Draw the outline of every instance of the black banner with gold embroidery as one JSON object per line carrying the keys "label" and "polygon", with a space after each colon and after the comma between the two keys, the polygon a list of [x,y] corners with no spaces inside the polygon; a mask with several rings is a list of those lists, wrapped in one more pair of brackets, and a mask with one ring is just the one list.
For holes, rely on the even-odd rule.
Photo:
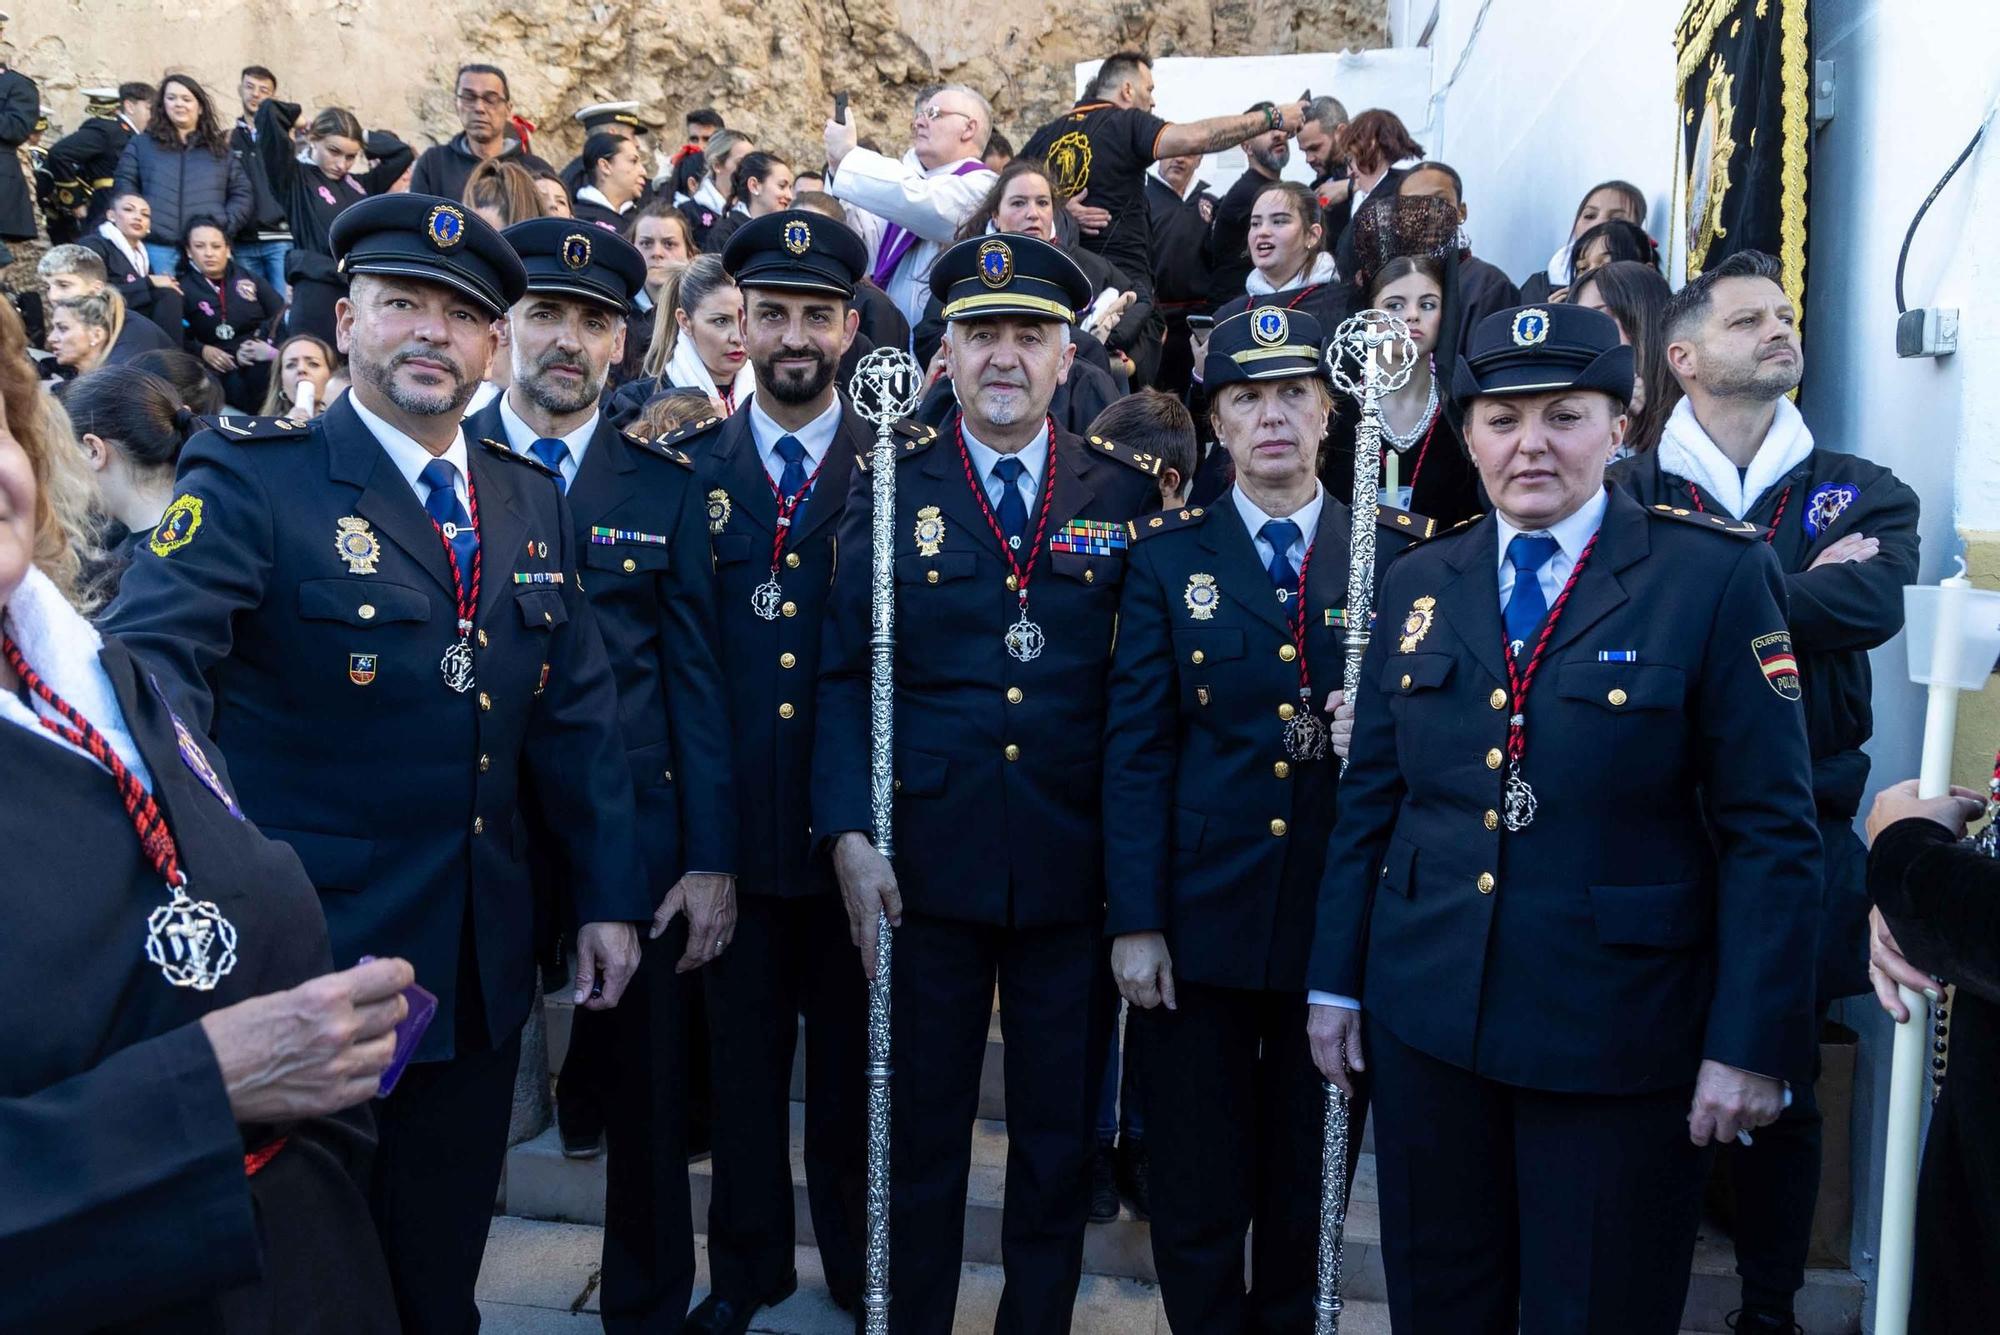
{"label": "black banner with gold embroidery", "polygon": [[1809,148],[1811,134],[1809,0],[1690,0],[1677,27],[1678,89],[1681,112],[1680,173],[1683,237],[1690,278],[1734,251],[1763,250],[1779,258],[1784,289],[1802,312],[1805,282]]}

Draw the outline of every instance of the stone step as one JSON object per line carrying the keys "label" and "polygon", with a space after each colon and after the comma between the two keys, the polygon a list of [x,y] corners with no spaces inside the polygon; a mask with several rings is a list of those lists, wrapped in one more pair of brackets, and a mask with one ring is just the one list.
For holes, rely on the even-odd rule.
{"label": "stone step", "polygon": [[[503,1193],[506,1215],[593,1225],[602,1224],[606,1159],[566,1160],[553,1129],[509,1152]],[[1004,1123],[982,1118],[974,1127],[963,1258],[968,1264],[999,1264],[1006,1139]],[[1361,1154],[1345,1237],[1345,1294],[1355,1302],[1382,1302],[1386,1295],[1380,1249],[1380,1221],[1372,1152]],[[1725,1332],[1724,1316],[1738,1305],[1739,1288],[1729,1241],[1706,1227],[1697,1248],[1684,1325],[1695,1332]],[[1124,1208],[1117,1220],[1091,1226],[1085,1240],[1084,1269],[1089,1276],[1157,1283],[1147,1224]],[[1798,1318],[1808,1335],[1859,1335],[1865,1292],[1862,1281],[1850,1271],[1811,1271],[1799,1300]],[[802,1163],[802,1106],[794,1103],[792,1148],[797,1228],[801,1245],[814,1242]],[[698,1234],[704,1231],[712,1176],[707,1159],[690,1165],[693,1223]]]}

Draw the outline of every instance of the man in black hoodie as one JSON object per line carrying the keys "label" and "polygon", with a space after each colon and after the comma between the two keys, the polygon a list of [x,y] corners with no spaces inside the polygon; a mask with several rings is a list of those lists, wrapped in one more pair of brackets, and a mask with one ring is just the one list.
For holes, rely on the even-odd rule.
{"label": "man in black hoodie", "polygon": [[519,138],[511,132],[511,94],[506,74],[495,65],[471,64],[460,67],[455,80],[455,100],[464,130],[448,142],[425,150],[414,166],[410,191],[461,201],[468,178],[480,162],[494,157],[512,160],[525,167],[554,171],[546,162],[525,151]]}
{"label": "man in black hoodie", "polygon": [[239,95],[243,113],[230,132],[230,148],[251,184],[254,198],[251,219],[233,240],[233,259],[265,281],[282,296],[289,296],[289,286],[285,280],[285,259],[293,244],[284,205],[277,197],[256,150],[255,114],[259,105],[277,92],[277,75],[262,65],[249,65],[239,73]]}

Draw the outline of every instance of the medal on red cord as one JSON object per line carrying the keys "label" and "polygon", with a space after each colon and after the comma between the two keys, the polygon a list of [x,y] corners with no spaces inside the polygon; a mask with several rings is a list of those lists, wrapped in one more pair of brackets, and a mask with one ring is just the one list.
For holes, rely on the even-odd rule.
{"label": "medal on red cord", "polygon": [[780,572],[782,550],[797,512],[810,492],[825,462],[823,457],[800,488],[788,498],[781,490],[777,482],[765,475],[776,505],[775,528],[769,578],[753,590],[751,604],[756,615],[769,622],[780,617],[783,599]]}
{"label": "medal on red cord", "polygon": [[1305,640],[1305,600],[1306,580],[1315,545],[1309,543],[1301,559],[1297,595],[1287,613],[1287,623],[1292,635],[1299,675],[1299,705],[1292,717],[1283,723],[1282,732],[1284,750],[1289,758],[1296,762],[1324,760],[1328,748],[1329,734],[1326,722],[1313,707]]}
{"label": "medal on red cord", "polygon": [[[1030,662],[1040,656],[1046,644],[1044,632],[1028,615],[1029,585],[1046,531],[1053,488],[1052,477],[1044,477],[1037,527],[1024,565],[1016,556],[1000,526],[984,488],[977,481],[964,435],[961,417],[957,429],[957,438],[966,479],[1010,568],[1009,586],[1018,596],[1018,616],[1005,633],[1003,641],[1009,655],[1021,662]],[[1047,418],[1044,426],[1051,447],[1045,473],[1054,467],[1055,428],[1052,418]]]}
{"label": "medal on red cord", "polygon": [[172,986],[210,992],[237,965],[237,931],[213,902],[193,899],[188,893],[188,877],[179,862],[177,845],[159,806],[97,728],[54,692],[25,659],[10,635],[0,634],[0,651],[23,684],[60,716],[60,720],[37,716],[42,727],[90,755],[109,772],[146,855],[166,887],[168,902],[153,909],[147,918],[146,957]]}
{"label": "medal on red cord", "polygon": [[1525,704],[1548,644],[1570,596],[1596,544],[1595,534],[1585,546],[1546,617],[1525,667],[1518,666],[1512,645],[1503,640],[1502,655],[1507,674],[1511,708],[1506,749],[1508,774],[1503,792],[1502,817],[1506,830],[1520,833],[1533,823],[1538,805],[1535,794],[1521,773],[1526,743]]}
{"label": "medal on red cord", "polygon": [[[445,651],[440,661],[440,670],[447,687],[460,694],[468,692],[475,683],[474,659],[471,642],[482,577],[483,547],[475,547],[469,584],[461,570],[454,543],[458,528],[454,522],[441,523],[433,517],[432,521],[441,538],[453,583],[458,637]],[[468,516],[474,533],[478,528],[478,505],[474,485],[469,473],[466,478]]]}

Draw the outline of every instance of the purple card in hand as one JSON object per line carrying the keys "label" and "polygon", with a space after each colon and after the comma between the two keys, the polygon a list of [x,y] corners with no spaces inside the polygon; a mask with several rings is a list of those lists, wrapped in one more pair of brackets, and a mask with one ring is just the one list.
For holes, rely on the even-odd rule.
{"label": "purple card in hand", "polygon": [[[396,1042],[392,1059],[379,1081],[377,1098],[389,1096],[412,1058],[421,1039],[435,1015],[438,1003],[436,997],[421,986],[414,983],[402,992],[408,1004],[407,1014],[395,1027]],[[370,963],[377,957],[365,956],[358,963]]]}

